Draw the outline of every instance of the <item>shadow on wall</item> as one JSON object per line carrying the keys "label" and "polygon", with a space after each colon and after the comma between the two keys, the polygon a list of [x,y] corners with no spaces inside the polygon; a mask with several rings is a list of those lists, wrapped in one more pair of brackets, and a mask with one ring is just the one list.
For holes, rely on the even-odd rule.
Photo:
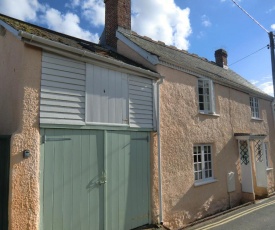
{"label": "shadow on wall", "polygon": [[[218,181],[211,183],[198,186],[191,184],[189,189],[182,197],[175,206],[170,208],[170,216],[167,212],[165,215],[171,217],[171,225],[177,224],[184,225],[194,221],[233,207],[239,205],[242,197],[241,188],[241,176],[239,160],[239,155],[237,141],[233,136],[221,150],[215,151],[216,147],[214,145],[215,156],[213,156],[213,168],[214,178]],[[236,190],[229,195],[227,191],[227,176],[229,172],[235,172],[235,182]],[[175,227],[183,227],[181,226],[172,226]]]}

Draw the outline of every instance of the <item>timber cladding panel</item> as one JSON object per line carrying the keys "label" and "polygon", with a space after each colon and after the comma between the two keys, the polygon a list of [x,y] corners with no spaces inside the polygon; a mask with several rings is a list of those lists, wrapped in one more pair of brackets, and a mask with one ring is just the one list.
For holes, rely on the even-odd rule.
{"label": "timber cladding panel", "polygon": [[59,124],[75,124],[80,125],[84,124],[85,116],[85,81],[86,67],[85,63],[80,62],[48,53],[43,52],[42,63],[41,97],[40,116],[40,123]]}
{"label": "timber cladding panel", "polygon": [[129,78],[129,108],[130,126],[134,127],[151,128],[153,127],[153,110],[154,106],[153,99],[153,87],[152,80],[149,79],[132,76],[130,77]]}
{"label": "timber cladding panel", "polygon": [[63,57],[53,54],[43,52],[42,63],[41,95],[40,108],[40,124],[82,125],[91,125],[95,124],[112,125],[120,125],[136,128],[154,129],[155,122],[154,117],[154,81],[145,77],[140,77],[119,71],[90,64]]}

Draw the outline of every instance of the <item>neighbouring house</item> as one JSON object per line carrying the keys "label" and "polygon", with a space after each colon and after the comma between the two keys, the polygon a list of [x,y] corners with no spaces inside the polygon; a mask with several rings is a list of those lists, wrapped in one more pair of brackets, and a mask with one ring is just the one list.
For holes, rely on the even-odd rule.
{"label": "neighbouring house", "polygon": [[14,19],[0,14],[0,157],[0,187],[0,229],[57,230],[76,230],[131,229],[151,222],[151,159],[153,148],[152,140],[156,134],[158,124],[157,113],[158,104],[157,97],[157,89],[161,76],[155,72],[100,45],[65,35]]}
{"label": "neighbouring house", "polygon": [[[105,29],[101,39],[101,43],[134,61],[139,63],[164,77],[164,81],[160,86],[160,143],[155,139],[155,146],[160,146],[154,149],[152,175],[152,220],[156,222],[162,222],[170,228],[177,229],[193,221],[238,205],[243,202],[254,201],[256,197],[263,197],[274,193],[275,132],[272,105],[274,98],[268,95],[230,69],[227,64],[227,52],[222,49],[215,51],[215,62],[209,60],[165,44],[139,35],[131,30],[131,0],[105,0]],[[249,65],[242,68],[251,68]]]}

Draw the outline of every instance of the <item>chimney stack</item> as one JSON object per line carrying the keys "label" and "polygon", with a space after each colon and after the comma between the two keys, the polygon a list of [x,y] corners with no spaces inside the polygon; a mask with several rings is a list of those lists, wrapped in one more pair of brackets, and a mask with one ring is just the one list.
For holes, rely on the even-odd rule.
{"label": "chimney stack", "polygon": [[215,51],[215,55],[216,63],[217,65],[226,69],[228,68],[227,60],[227,56],[228,56],[226,51],[223,49],[219,49]]}
{"label": "chimney stack", "polygon": [[121,27],[128,30],[131,30],[131,0],[104,0],[105,6],[105,44],[115,49],[117,48],[117,44],[116,31],[119,27]]}

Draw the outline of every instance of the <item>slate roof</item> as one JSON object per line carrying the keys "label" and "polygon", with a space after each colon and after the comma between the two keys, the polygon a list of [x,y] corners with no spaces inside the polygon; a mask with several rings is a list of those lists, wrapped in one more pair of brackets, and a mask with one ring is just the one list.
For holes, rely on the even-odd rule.
{"label": "slate roof", "polygon": [[84,40],[64,34],[28,23],[7,16],[0,13],[0,20],[7,24],[19,32],[20,31],[26,32],[49,40],[53,41],[76,48],[97,54],[104,57],[112,59],[134,66],[142,68],[148,70],[148,69],[137,63],[109,49],[107,49],[100,45],[89,41]]}
{"label": "slate roof", "polygon": [[254,85],[230,69],[225,69],[217,65],[216,63],[200,57],[196,55],[188,53],[187,51],[177,49],[176,47],[166,45],[162,42],[153,41],[153,40],[147,37],[143,37],[139,35],[134,32],[120,29],[119,32],[128,39],[132,42],[138,46],[151,54],[155,55],[162,61],[166,62],[193,72],[203,76],[208,77],[218,82],[228,84],[253,94],[255,94],[271,100],[273,97],[265,93]]}

